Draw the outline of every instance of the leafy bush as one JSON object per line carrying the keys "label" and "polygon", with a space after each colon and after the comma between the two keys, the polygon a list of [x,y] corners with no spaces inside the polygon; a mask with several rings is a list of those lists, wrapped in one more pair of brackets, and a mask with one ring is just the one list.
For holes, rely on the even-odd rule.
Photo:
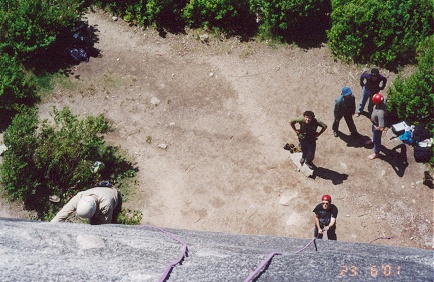
{"label": "leafy bush", "polygon": [[287,41],[293,41],[304,40],[318,37],[324,34],[325,38],[325,30],[329,28],[329,18],[328,14],[331,10],[330,0],[264,0],[253,0],[252,5],[258,16],[258,20],[260,23],[259,32],[264,37],[278,38]]}
{"label": "leafy bush", "polygon": [[22,104],[30,105],[37,101],[38,97],[35,91],[35,86],[34,81],[31,76],[23,71],[21,64],[19,64],[15,58],[3,53],[0,57],[0,128],[5,128],[7,124],[9,124],[11,118],[18,110]]}
{"label": "leafy bush", "polygon": [[430,127],[428,129],[434,132],[434,117],[433,113],[434,105],[434,36],[431,36],[424,41],[418,49],[418,66],[416,71],[406,79],[405,79],[398,75],[388,93],[388,103],[389,111],[398,117],[398,118],[407,120],[413,123],[420,123]]}
{"label": "leafy bush", "polygon": [[[13,120],[4,135],[4,142],[8,149],[4,154],[3,163],[0,167],[1,181],[10,199],[23,201],[26,209],[37,211],[40,218],[44,218],[44,214],[51,213],[48,197],[52,195],[58,195],[63,201],[78,192],[90,188],[103,179],[116,183],[119,176],[134,176],[135,172],[131,164],[118,155],[117,149],[106,145],[101,135],[111,130],[111,124],[101,115],[97,117],[88,117],[80,121],[67,107],[60,111],[54,108],[52,115],[54,124],[45,119],[40,123],[35,109],[23,109]],[[95,161],[102,161],[105,165],[105,169],[100,172],[92,172],[92,166]]]}
{"label": "leafy bush", "polygon": [[171,32],[178,32],[183,30],[185,25],[184,21],[181,15],[181,10],[186,6],[186,0],[142,0],[120,1],[97,0],[93,2],[95,5],[116,15],[123,18],[126,21],[145,26],[154,26],[160,31],[167,30]]}
{"label": "leafy bush", "polygon": [[231,35],[247,35],[252,34],[253,31],[256,31],[257,24],[255,21],[255,16],[251,11],[249,0],[190,0],[183,11],[183,15],[186,22],[193,28],[206,28],[211,29],[216,28],[224,31]]}
{"label": "leafy bush", "polygon": [[368,0],[363,2],[352,0],[332,0],[332,12],[331,16],[332,26],[328,33],[329,44],[334,54],[342,59],[359,63],[370,63],[394,69],[401,65],[415,63],[416,47],[427,37],[434,33],[434,6],[431,0],[418,0],[412,1],[390,0],[381,2],[373,0]]}
{"label": "leafy bush", "polygon": [[93,4],[124,19],[125,21],[139,24],[146,25],[146,8],[147,0],[139,0],[123,1],[101,0],[96,0]]}
{"label": "leafy bush", "polygon": [[180,32],[184,30],[185,23],[182,17],[182,10],[185,6],[187,0],[148,0],[146,7],[146,17],[149,24],[155,26],[160,31],[167,30],[171,32]]}
{"label": "leafy bush", "polygon": [[141,211],[126,209],[122,208],[122,210],[118,217],[118,221],[117,222],[118,224],[135,225],[140,225],[143,217],[143,215]]}
{"label": "leafy bush", "polygon": [[67,28],[72,26],[79,21],[85,7],[85,0],[79,0],[58,1],[50,0],[42,0],[38,1],[28,0],[0,0],[0,53],[5,53],[18,58],[20,62],[24,62],[42,53],[52,44],[56,41],[57,35]]}
{"label": "leafy bush", "polygon": [[[420,124],[429,130],[434,137],[434,116],[433,112],[434,106],[434,36],[430,36],[417,48],[418,54],[417,60],[418,60],[417,70],[412,75],[405,79],[400,76],[395,80],[393,85],[388,92],[388,109],[391,114],[403,120],[407,120],[412,124]],[[434,156],[430,162],[434,166]]]}
{"label": "leafy bush", "polygon": [[38,101],[39,97],[36,93],[35,74],[42,65],[52,64],[59,59],[52,60],[54,55],[50,47],[54,45],[59,35],[68,30],[78,22],[84,10],[88,4],[85,0],[68,0],[64,1],[48,0],[33,1],[29,0],[0,0],[0,125],[1,129],[5,128],[10,122],[20,105],[31,105]]}

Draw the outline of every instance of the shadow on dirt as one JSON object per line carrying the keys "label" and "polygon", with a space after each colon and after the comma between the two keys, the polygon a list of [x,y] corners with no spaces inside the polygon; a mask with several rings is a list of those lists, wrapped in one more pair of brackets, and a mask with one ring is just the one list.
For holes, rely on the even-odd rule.
{"label": "shadow on dirt", "polygon": [[407,148],[405,144],[401,144],[391,149],[387,149],[386,147],[382,146],[381,147],[380,156],[379,158],[389,163],[392,167],[392,168],[399,177],[403,177],[405,171],[408,165],[407,156]]}
{"label": "shadow on dirt", "polygon": [[52,74],[60,71],[65,73],[65,70],[67,70],[74,66],[84,62],[88,62],[91,57],[95,58],[101,56],[100,50],[94,47],[95,43],[99,42],[99,37],[95,34],[99,31],[95,26],[91,26],[84,22],[82,22],[77,27],[71,30],[66,30],[58,35],[56,42],[51,45],[45,52],[34,55],[31,60],[28,61],[26,67],[32,70],[37,77],[41,77],[47,74]]}
{"label": "shadow on dirt", "polygon": [[346,174],[342,174],[332,170],[321,167],[316,167],[314,171],[314,175],[313,178],[318,177],[319,177],[326,180],[331,180],[334,185],[339,185],[343,183],[345,179],[346,181],[348,177],[348,175]]}
{"label": "shadow on dirt", "polygon": [[338,137],[342,140],[347,144],[347,147],[351,147],[360,148],[365,146],[364,143],[371,138],[369,137],[361,135],[360,135],[356,137],[349,135],[347,135],[341,132],[338,132]]}
{"label": "shadow on dirt", "polygon": [[[382,145],[381,146],[379,159],[385,161],[390,164],[392,168],[399,177],[403,177],[405,171],[408,165],[407,152],[407,146],[403,143],[398,145],[391,149],[389,149]],[[373,144],[368,145],[362,145],[368,149],[373,149]]]}

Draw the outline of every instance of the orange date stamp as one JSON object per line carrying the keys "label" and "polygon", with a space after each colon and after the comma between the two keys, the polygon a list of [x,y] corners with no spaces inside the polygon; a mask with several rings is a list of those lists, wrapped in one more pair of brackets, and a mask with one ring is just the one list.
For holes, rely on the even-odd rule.
{"label": "orange date stamp", "polygon": [[387,264],[383,264],[379,265],[372,265],[365,267],[359,267],[355,265],[341,265],[338,277],[356,277],[365,276],[363,277],[369,276],[373,278],[388,277],[395,277],[400,276],[402,271],[401,266],[395,266]]}

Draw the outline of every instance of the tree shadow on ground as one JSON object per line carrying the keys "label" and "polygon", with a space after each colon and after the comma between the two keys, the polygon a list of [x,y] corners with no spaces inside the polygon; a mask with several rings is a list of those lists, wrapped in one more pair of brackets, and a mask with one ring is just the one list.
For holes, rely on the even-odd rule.
{"label": "tree shadow on ground", "polygon": [[36,54],[26,63],[26,67],[32,70],[37,77],[41,77],[47,74],[53,74],[60,71],[67,76],[68,72],[72,67],[81,63],[73,59],[73,58],[70,54],[70,50],[74,48],[80,48],[85,51],[89,59],[99,57],[101,56],[101,51],[93,46],[100,41],[97,34],[98,30],[96,26],[91,26],[84,22],[80,22],[77,28],[72,30],[65,30],[59,34],[56,41],[43,52]]}
{"label": "tree shadow on ground", "polygon": [[319,177],[323,179],[330,180],[331,180],[334,185],[338,185],[343,183],[345,179],[346,181],[348,177],[348,175],[346,174],[342,174],[338,172],[326,168],[320,167],[316,167],[314,170],[313,178]]}

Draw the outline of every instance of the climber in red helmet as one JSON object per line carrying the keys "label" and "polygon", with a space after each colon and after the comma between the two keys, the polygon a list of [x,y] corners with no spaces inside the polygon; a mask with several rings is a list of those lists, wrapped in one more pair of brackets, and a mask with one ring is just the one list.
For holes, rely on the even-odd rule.
{"label": "climber in red helmet", "polygon": [[381,140],[382,134],[385,128],[385,124],[386,106],[384,101],[384,97],[379,92],[372,97],[372,101],[375,105],[371,114],[372,130],[372,140],[368,140],[364,145],[374,144],[374,153],[367,157],[372,160],[379,157],[379,154],[381,146]]}
{"label": "climber in red helmet", "polygon": [[336,219],[338,214],[338,210],[336,206],[331,203],[331,197],[328,195],[324,195],[322,198],[322,203],[318,204],[313,210],[314,214],[314,219],[315,223],[314,234],[315,238],[322,239],[323,237],[323,232],[327,231],[327,238],[330,240],[337,240],[336,229]]}

